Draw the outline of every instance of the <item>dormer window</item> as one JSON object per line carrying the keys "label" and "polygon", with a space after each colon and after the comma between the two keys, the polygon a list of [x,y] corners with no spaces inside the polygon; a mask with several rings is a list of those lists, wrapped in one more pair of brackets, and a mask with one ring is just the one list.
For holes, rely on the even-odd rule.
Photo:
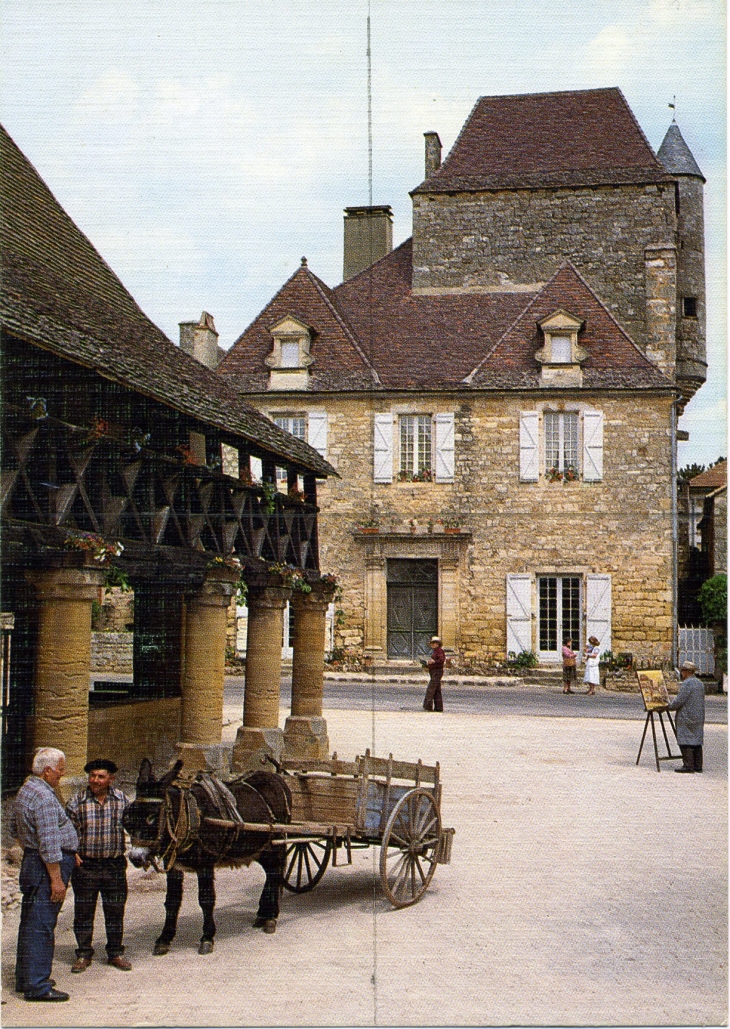
{"label": "dormer window", "polygon": [[314,361],[309,352],[313,333],[310,328],[293,316],[287,316],[268,329],[273,339],[272,350],[264,361],[270,370],[268,388],[272,390],[305,390],[309,388],[310,373],[309,368]]}
{"label": "dormer window", "polygon": [[583,326],[583,322],[563,309],[559,309],[537,324],[544,338],[544,345],[536,352],[535,357],[541,366],[541,385],[562,387],[578,386],[582,385],[582,373],[581,364],[588,357],[588,352],[578,345],[578,335]]}

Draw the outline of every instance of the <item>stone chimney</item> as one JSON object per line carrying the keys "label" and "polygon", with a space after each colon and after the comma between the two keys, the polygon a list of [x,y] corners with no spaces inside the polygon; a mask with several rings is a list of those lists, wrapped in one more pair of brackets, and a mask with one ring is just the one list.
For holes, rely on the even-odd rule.
{"label": "stone chimney", "polygon": [[367,268],[391,252],[393,246],[392,239],[392,210],[389,205],[379,206],[347,207],[344,213],[344,245],[343,280],[347,280]]}
{"label": "stone chimney", "polygon": [[212,369],[216,368],[219,362],[218,343],[218,334],[215,328],[213,316],[204,311],[198,322],[185,322],[179,323],[180,337],[180,348],[185,352],[207,367]]}
{"label": "stone chimney", "polygon": [[441,164],[442,145],[438,134],[434,131],[424,132],[425,144],[425,178],[428,179],[440,168]]}

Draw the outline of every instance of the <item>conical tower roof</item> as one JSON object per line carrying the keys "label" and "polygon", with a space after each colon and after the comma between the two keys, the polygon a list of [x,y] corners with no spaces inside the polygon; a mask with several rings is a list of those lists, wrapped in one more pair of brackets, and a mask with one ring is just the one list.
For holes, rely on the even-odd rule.
{"label": "conical tower roof", "polygon": [[657,155],[669,174],[696,176],[706,181],[681,133],[677,124],[673,121],[668,129]]}

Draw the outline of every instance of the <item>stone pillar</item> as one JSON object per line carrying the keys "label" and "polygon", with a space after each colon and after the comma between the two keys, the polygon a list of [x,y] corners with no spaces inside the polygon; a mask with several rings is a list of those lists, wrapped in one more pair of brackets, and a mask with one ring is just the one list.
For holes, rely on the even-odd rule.
{"label": "stone pillar", "polygon": [[181,720],[181,739],[177,749],[178,755],[185,763],[186,770],[228,771],[226,750],[221,743],[225,665],[226,634],[229,604],[236,587],[237,572],[222,568],[208,572],[205,582],[197,592],[187,596],[185,632],[185,653],[182,683]]}
{"label": "stone pillar", "polygon": [[365,559],[365,606],[364,647],[365,653],[375,657],[384,657],[387,652],[387,588],[385,566],[385,558],[378,554],[369,553]]}
{"label": "stone pillar", "polygon": [[326,612],[333,595],[332,588],[318,589],[316,584],[308,595],[298,592],[292,594],[291,603],[294,610],[295,637],[293,643],[292,686],[292,700],[291,715],[287,718],[284,731],[285,749],[287,758],[313,760],[324,759],[329,756],[329,743],[326,722],[322,715],[324,676],[324,659],[326,628]]}
{"label": "stone pillar", "polygon": [[444,647],[454,651],[459,635],[459,557],[450,555],[441,557],[439,564],[440,606],[439,629]]}
{"label": "stone pillar", "polygon": [[38,628],[34,691],[34,714],[32,720],[32,747],[50,746],[61,749],[66,754],[66,774],[58,790],[65,799],[72,793],[78,779],[84,776],[83,768],[87,760],[92,601],[96,600],[98,588],[103,582],[103,571],[99,568],[67,568],[27,571],[26,576],[35,588],[38,602]]}
{"label": "stone pillar", "polygon": [[251,584],[249,581],[247,642],[243,726],[238,732],[233,751],[232,770],[237,771],[263,767],[272,771],[272,767],[266,760],[265,755],[269,754],[279,761],[281,757],[284,743],[283,732],[279,727],[279,711],[284,607],[291,594],[291,590],[282,586]]}
{"label": "stone pillar", "polygon": [[673,245],[646,246],[645,253],[646,328],[646,354],[673,382],[675,373],[677,312],[676,249]]}

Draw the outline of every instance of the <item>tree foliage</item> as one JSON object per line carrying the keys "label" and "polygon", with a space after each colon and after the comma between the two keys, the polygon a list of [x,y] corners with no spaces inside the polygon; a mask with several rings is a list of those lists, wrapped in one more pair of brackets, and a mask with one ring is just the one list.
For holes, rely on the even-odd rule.
{"label": "tree foliage", "polygon": [[727,619],[727,577],[726,573],[720,573],[707,580],[700,589],[698,596],[704,620],[707,625],[725,624]]}

